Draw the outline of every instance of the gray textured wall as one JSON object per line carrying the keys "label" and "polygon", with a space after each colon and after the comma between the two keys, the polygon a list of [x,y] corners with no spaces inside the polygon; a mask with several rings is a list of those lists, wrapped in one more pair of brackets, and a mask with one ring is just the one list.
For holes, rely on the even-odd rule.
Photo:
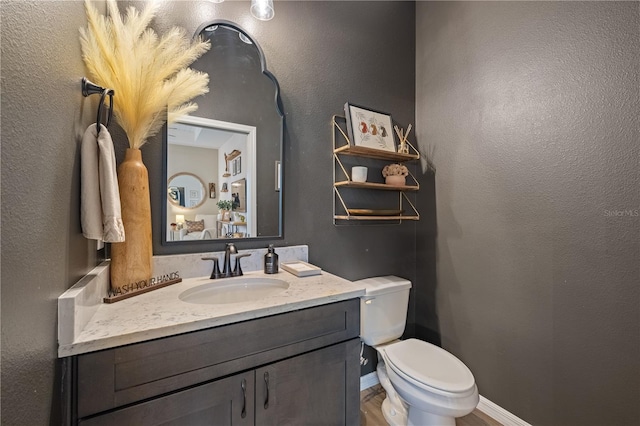
{"label": "gray textured wall", "polygon": [[427,336],[440,332],[443,346],[463,359],[475,374],[481,394],[534,425],[638,425],[640,393],[640,282],[639,111],[640,23],[638,2],[419,2],[417,8],[417,133],[422,149],[432,151],[437,172],[423,181],[435,198],[420,198],[423,207],[434,204],[437,212],[418,230],[418,306],[431,309],[416,309],[419,334]]}
{"label": "gray textured wall", "polygon": [[80,92],[80,80],[84,73],[77,30],[86,23],[83,2],[1,1],[2,68],[1,129],[2,151],[2,249],[1,253],[2,291],[2,425],[35,425],[58,424],[60,412],[59,371],[57,367],[57,297],[82,276],[96,263],[96,245],[82,238],[79,221],[79,171],[78,138],[95,116],[95,100],[85,101]]}
{"label": "gray textured wall", "polygon": [[[60,424],[59,379],[56,375],[56,298],[96,263],[95,246],[81,237],[79,221],[79,160],[77,138],[94,118],[96,102],[81,98],[79,80],[85,73],[80,56],[78,28],[86,24],[82,2],[1,2],[2,36],[2,424],[31,425]],[[332,168],[330,115],[340,113],[346,100],[391,112],[400,123],[414,122],[414,4],[409,2],[276,2],[276,18],[263,24],[248,16],[248,3],[227,2],[217,5],[206,1],[188,2],[162,2],[157,25],[178,24],[193,32],[202,20],[227,19],[238,22],[258,39],[267,57],[268,66],[280,82],[287,123],[285,138],[285,237],[280,240],[238,244],[241,249],[273,242],[279,245],[310,244],[311,261],[325,269],[351,279],[390,273],[414,279],[415,224],[366,228],[335,228],[332,222]],[[159,218],[162,189],[160,138],[156,137],[143,147],[143,158],[149,169],[152,190],[158,195],[153,205],[155,215]],[[112,130],[116,147],[121,153],[126,143],[115,125]],[[213,244],[201,250],[218,250],[221,246]]]}

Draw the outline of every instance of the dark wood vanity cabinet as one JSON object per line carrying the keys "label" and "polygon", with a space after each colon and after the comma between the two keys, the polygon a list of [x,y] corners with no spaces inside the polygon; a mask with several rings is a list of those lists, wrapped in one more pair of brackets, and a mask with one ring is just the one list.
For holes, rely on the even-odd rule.
{"label": "dark wood vanity cabinet", "polygon": [[254,401],[254,372],[251,371],[222,379],[153,399],[93,417],[79,420],[79,424],[89,426],[124,425],[164,425],[168,426],[205,425],[254,425]]}
{"label": "dark wood vanity cabinet", "polygon": [[359,307],[359,299],[334,303],[107,350],[72,357],[72,423],[82,425],[181,425],[354,425],[359,424]]}

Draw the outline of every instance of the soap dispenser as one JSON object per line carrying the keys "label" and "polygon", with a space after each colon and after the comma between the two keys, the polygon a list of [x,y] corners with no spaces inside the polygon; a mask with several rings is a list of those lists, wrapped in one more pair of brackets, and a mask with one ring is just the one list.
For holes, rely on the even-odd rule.
{"label": "soap dispenser", "polygon": [[275,252],[274,248],[272,244],[270,244],[267,252],[264,257],[264,274],[274,274],[278,273],[278,256]]}

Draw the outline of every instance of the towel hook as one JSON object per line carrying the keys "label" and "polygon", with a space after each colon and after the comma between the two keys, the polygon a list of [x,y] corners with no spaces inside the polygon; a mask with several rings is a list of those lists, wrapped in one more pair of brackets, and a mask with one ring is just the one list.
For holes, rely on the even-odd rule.
{"label": "towel hook", "polygon": [[113,113],[113,97],[115,93],[113,89],[104,88],[91,82],[86,77],[82,77],[82,94],[86,97],[95,94],[101,94],[101,98],[98,107],[96,123],[97,132],[99,135],[102,114],[102,110],[106,97],[109,96],[109,107],[107,119],[104,127],[108,127],[111,121]]}
{"label": "towel hook", "polygon": [[90,96],[90,95],[94,94],[98,94],[102,93],[105,89],[102,87],[93,83],[90,81],[85,77],[83,77],[82,80],[82,93],[84,97]]}

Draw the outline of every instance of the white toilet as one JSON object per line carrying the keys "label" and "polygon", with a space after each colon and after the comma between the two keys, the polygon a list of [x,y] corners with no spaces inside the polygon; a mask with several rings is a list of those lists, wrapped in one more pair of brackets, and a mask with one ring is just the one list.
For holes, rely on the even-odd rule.
{"label": "white toilet", "polygon": [[382,405],[383,415],[390,425],[437,426],[455,426],[455,418],[470,414],[480,401],[474,378],[470,370],[457,358],[443,349],[429,343],[415,339],[397,340],[403,333],[405,328],[409,294],[411,282],[395,276],[386,276],[365,279],[356,282],[366,288],[366,294],[361,299],[361,328],[360,337],[366,344],[375,348],[378,352],[377,374],[381,384],[385,389],[387,396]]}

